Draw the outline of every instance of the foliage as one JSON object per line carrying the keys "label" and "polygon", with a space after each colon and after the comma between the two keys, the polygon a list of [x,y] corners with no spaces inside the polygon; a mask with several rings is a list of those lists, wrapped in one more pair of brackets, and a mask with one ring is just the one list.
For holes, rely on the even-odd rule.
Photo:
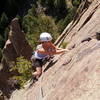
{"label": "foliage", "polygon": [[7,26],[8,18],[6,14],[4,13],[3,13],[0,19],[0,32],[3,37],[4,37],[5,26],[6,27]]}
{"label": "foliage", "polygon": [[18,80],[21,87],[23,87],[26,82],[32,77],[32,66],[31,62],[27,60],[23,57],[18,57],[17,60],[16,65],[13,67],[12,67],[10,71],[16,71],[17,70],[19,74],[18,76],[14,76],[14,78]]}
{"label": "foliage", "polygon": [[12,18],[14,18],[17,14],[19,10],[26,0],[2,0],[4,1],[0,3],[1,8],[0,13],[0,39],[2,36],[2,40],[0,40],[0,48],[2,49],[4,46],[6,39],[7,41],[8,35],[8,30],[9,32],[8,27],[8,26]]}
{"label": "foliage", "polygon": [[[43,31],[47,31],[43,27],[42,29],[42,24],[41,24],[44,19],[51,20],[51,22],[50,24],[50,21],[48,21],[48,25],[50,25],[52,23],[55,23],[50,26],[54,25],[53,31],[50,31],[53,29],[51,28],[49,32],[54,33],[54,34],[53,33],[54,38],[60,34],[58,33],[61,33],[68,24],[73,18],[73,15],[76,13],[72,11],[74,10],[70,10],[69,12],[69,9],[76,9],[79,5],[81,2],[81,0],[72,0],[73,8],[67,8],[67,4],[66,2],[68,1],[64,0],[34,0],[34,3],[32,7],[28,12],[28,14],[24,17],[23,22],[23,30],[30,35],[29,37],[28,35],[29,40],[31,36],[35,37],[37,41],[37,37],[43,28],[43,30]],[[7,38],[8,30],[7,28],[6,30],[8,23],[9,25],[10,20],[18,14],[20,8],[21,11],[21,8],[24,4],[26,1],[27,0],[17,0],[19,1],[13,0],[6,0],[5,3],[5,7],[8,9],[3,10],[3,12],[0,18],[0,34],[3,38],[2,47],[4,46],[4,43]],[[42,13],[43,15],[37,13],[38,6],[36,2],[39,2],[41,5],[43,9],[45,9],[43,13]],[[35,40],[34,39],[30,39],[31,43],[33,44],[34,43],[36,44],[33,47],[37,44],[34,41],[33,43],[32,42],[31,40]],[[44,23],[43,23],[44,25],[46,24]],[[54,35],[55,33],[57,35]],[[44,16],[46,17],[41,17]],[[55,32],[54,30],[55,27]],[[27,2],[29,2],[28,0]],[[38,27],[39,25],[39,29]],[[38,35],[35,35],[36,34]]]}
{"label": "foliage", "polygon": [[8,30],[8,28],[6,28],[8,22],[8,18],[6,14],[4,13],[3,13],[0,19],[0,48],[2,49],[7,38]]}
{"label": "foliage", "polygon": [[68,44],[68,42],[64,42],[64,40],[61,44],[61,48],[65,49]]}
{"label": "foliage", "polygon": [[30,15],[30,13],[24,17],[23,22],[23,27],[25,30],[27,34],[27,38],[30,44],[33,48],[36,47],[37,43],[38,39],[39,41],[39,36],[41,32],[47,32],[51,33],[54,39],[55,40],[58,36],[59,35],[57,27],[52,17],[48,16],[44,15],[46,14],[41,14],[37,16],[36,17],[31,15],[32,13]]}
{"label": "foliage", "polygon": [[73,6],[78,7],[82,0],[72,0],[72,2]]}
{"label": "foliage", "polygon": [[53,16],[55,18],[56,22],[60,20],[66,16],[67,14],[67,6],[65,2],[65,0],[39,0],[42,5],[42,6],[46,8],[45,13],[46,15]]}
{"label": "foliage", "polygon": [[1,63],[2,55],[2,49],[0,47],[0,61]]}
{"label": "foliage", "polygon": [[3,48],[4,42],[4,40],[1,34],[0,37],[0,48]]}
{"label": "foliage", "polygon": [[15,17],[16,16],[18,12],[21,7],[22,5],[23,7],[23,3],[24,4],[26,0],[6,0],[6,2],[5,7],[8,9],[5,9],[5,12],[9,18]]}
{"label": "foliage", "polygon": [[62,33],[62,32],[67,25],[71,22],[72,19],[73,21],[73,18],[78,7],[81,2],[81,0],[72,0],[72,5],[69,9],[69,7],[66,6],[68,6],[66,2],[70,2],[69,1],[63,0],[39,0],[42,5],[42,6],[46,8],[45,14],[53,17],[54,18],[60,33]]}
{"label": "foliage", "polygon": [[76,7],[72,7],[74,8],[70,8],[69,7],[67,16],[63,19],[59,21],[57,25],[60,33],[64,30],[69,23],[73,20],[75,13],[77,9]]}

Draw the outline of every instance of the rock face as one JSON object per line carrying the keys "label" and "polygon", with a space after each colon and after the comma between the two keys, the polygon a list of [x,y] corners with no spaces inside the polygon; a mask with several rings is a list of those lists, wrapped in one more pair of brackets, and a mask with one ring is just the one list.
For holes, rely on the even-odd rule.
{"label": "rock face", "polygon": [[[46,65],[45,67],[44,65],[44,69],[43,73],[38,82],[37,81],[34,85],[27,89],[16,91],[13,93],[10,99],[11,100],[58,100],[100,100],[100,40],[99,40],[95,37],[94,39],[93,36],[95,36],[96,32],[100,31],[100,0],[93,0],[89,7],[81,12],[81,16],[78,16],[74,22],[69,26],[68,27],[66,31],[66,34],[63,39],[64,39],[64,41],[69,43],[67,47],[71,50],[70,51],[64,54],[55,56],[54,60]],[[78,19],[78,23],[77,21]]]}
{"label": "rock face", "polygon": [[10,29],[11,29],[9,33],[9,39],[7,41],[3,50],[3,56],[4,56],[2,60],[3,67],[1,71],[0,69],[0,90],[3,91],[3,95],[7,96],[8,97],[10,96],[8,95],[12,92],[10,91],[15,87],[12,87],[13,81],[10,79],[13,74],[17,74],[15,73],[13,73],[9,72],[9,69],[14,66],[13,63],[14,62],[15,62],[17,57],[22,56],[23,56],[27,59],[30,60],[30,58],[32,54],[32,49],[29,45],[25,38],[25,33],[22,32],[20,28],[19,23],[17,18],[13,19],[11,22]]}

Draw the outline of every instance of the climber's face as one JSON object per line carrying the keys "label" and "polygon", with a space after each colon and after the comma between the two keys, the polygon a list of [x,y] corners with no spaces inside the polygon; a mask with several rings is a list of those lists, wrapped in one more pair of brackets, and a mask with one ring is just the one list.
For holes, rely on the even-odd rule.
{"label": "climber's face", "polygon": [[44,41],[40,43],[44,46],[42,47],[45,47],[51,46],[51,41]]}
{"label": "climber's face", "polygon": [[45,44],[49,44],[51,42],[49,41],[43,41],[40,43]]}

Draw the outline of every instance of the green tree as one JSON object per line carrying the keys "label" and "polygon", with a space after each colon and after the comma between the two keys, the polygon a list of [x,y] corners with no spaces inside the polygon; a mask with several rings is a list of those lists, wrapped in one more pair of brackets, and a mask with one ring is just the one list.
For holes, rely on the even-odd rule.
{"label": "green tree", "polygon": [[62,33],[62,32],[66,27],[73,19],[76,11],[78,9],[75,7],[71,8],[69,8],[68,11],[68,13],[66,17],[58,22],[57,24],[58,26],[59,32]]}
{"label": "green tree", "polygon": [[24,4],[26,0],[7,0],[5,5],[7,6],[4,6],[8,9],[5,9],[5,12],[9,18],[14,17],[16,16],[18,12],[21,7],[22,5],[23,7],[23,3]]}
{"label": "green tree", "polygon": [[67,6],[65,2],[65,0],[40,0],[40,2],[45,9],[46,7],[45,13],[46,15],[53,16],[56,20],[57,21],[65,17],[67,13]]}
{"label": "green tree", "polygon": [[4,31],[7,26],[8,20],[8,18],[6,14],[4,13],[3,13],[0,19],[0,32],[3,37],[4,37]]}
{"label": "green tree", "polygon": [[[1,63],[2,55],[2,49],[0,47],[0,61]],[[1,45],[1,40],[0,43]]]}
{"label": "green tree", "polygon": [[72,0],[72,3],[74,7],[78,7],[82,0]]}
{"label": "green tree", "polygon": [[44,15],[46,14],[41,14],[35,17],[36,16],[32,16],[30,13],[24,17],[23,22],[23,27],[25,30],[27,34],[27,39],[28,37],[29,42],[33,48],[36,47],[38,39],[39,39],[39,36],[41,32],[47,32],[51,33],[55,41],[56,38],[57,40],[58,35],[59,35],[57,27],[52,17],[48,16]]}
{"label": "green tree", "polygon": [[0,37],[0,48],[2,49],[4,45],[4,40],[1,34]]}
{"label": "green tree", "polygon": [[21,56],[22,57],[18,57],[17,60],[16,65],[11,68],[10,71],[16,71],[16,69],[19,74],[18,76],[14,76],[13,79],[14,77],[17,81],[18,80],[19,83],[22,88],[26,82],[30,79],[32,78],[32,73],[33,71],[31,62],[27,60],[23,57]]}
{"label": "green tree", "polygon": [[8,35],[7,31],[8,33],[6,26],[7,28],[8,18],[5,13],[3,13],[0,19],[0,48],[3,48],[5,42],[7,38],[7,33]]}

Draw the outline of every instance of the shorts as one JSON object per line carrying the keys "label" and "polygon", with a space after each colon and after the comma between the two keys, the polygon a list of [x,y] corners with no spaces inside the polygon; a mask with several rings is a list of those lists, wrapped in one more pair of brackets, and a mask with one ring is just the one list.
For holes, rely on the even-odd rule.
{"label": "shorts", "polygon": [[35,59],[32,65],[34,66],[32,67],[42,67],[44,65],[42,59]]}

